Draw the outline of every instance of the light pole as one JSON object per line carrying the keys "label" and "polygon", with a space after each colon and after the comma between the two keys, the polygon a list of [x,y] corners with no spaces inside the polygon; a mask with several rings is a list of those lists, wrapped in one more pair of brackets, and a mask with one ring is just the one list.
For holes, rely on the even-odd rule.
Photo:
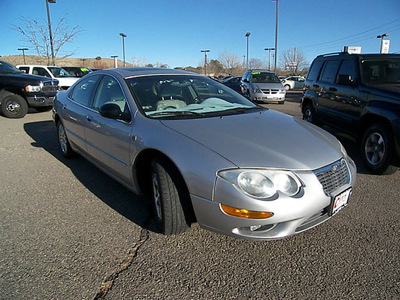
{"label": "light pole", "polygon": [[265,48],[265,50],[269,52],[269,58],[268,69],[271,70],[270,62],[271,60],[271,51],[275,50],[275,48]]}
{"label": "light pole", "polygon": [[376,37],[379,38],[381,39],[380,53],[382,53],[380,54],[384,53],[384,38],[390,35],[386,33],[385,34],[379,35]]}
{"label": "light pole", "polygon": [[52,35],[51,26],[50,16],[48,3],[56,3],[56,0],[44,0],[46,1],[47,17],[48,21],[49,35],[51,51],[52,60],[52,64],[54,67],[55,63],[54,50],[53,43],[53,39]]}
{"label": "light pole", "polygon": [[245,35],[245,36],[247,40],[247,50],[246,54],[247,52],[246,57],[246,66],[247,70],[249,67],[249,37],[251,33],[249,32],[248,31]]}
{"label": "light pole", "polygon": [[125,47],[124,40],[127,36],[123,33],[119,33],[119,34],[122,38],[123,52],[123,59],[124,67],[126,67],[125,56]]}
{"label": "light pole", "polygon": [[26,64],[25,57],[25,51],[30,49],[26,48],[18,48],[19,51],[22,51],[23,55],[24,64]]}
{"label": "light pole", "polygon": [[275,0],[276,2],[276,16],[275,33],[275,49],[274,66],[274,72],[276,72],[277,61],[278,43],[278,10],[279,12],[278,5],[279,7],[278,2],[280,0]]}
{"label": "light pole", "polygon": [[209,50],[201,50],[201,52],[203,52],[205,56],[204,68],[205,76],[207,76],[206,65],[207,67],[207,53],[211,51]]}

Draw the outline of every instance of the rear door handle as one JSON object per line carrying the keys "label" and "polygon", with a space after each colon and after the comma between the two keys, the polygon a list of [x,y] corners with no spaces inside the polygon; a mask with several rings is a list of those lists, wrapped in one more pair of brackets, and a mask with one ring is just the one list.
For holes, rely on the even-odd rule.
{"label": "rear door handle", "polygon": [[88,122],[91,122],[92,120],[93,119],[89,116],[87,116],[85,117]]}

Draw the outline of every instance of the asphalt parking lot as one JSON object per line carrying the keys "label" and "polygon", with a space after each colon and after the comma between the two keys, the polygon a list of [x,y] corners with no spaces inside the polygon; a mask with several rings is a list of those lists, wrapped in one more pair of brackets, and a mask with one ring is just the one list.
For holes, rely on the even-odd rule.
{"label": "asphalt parking lot", "polygon": [[[400,299],[400,208],[399,204],[400,184],[400,172],[387,176],[372,176],[362,165],[355,142],[347,136],[335,133],[357,164],[358,170],[357,182],[348,206],[326,223],[299,235],[278,241],[260,242],[235,239],[204,230],[196,224],[186,233],[176,236],[166,237],[153,232],[147,203],[98,170],[81,158],[66,160],[60,154],[50,112],[28,114],[25,118],[12,120],[0,116],[0,190],[0,299]],[[297,93],[289,93],[285,105],[271,104],[266,107],[301,117]]]}

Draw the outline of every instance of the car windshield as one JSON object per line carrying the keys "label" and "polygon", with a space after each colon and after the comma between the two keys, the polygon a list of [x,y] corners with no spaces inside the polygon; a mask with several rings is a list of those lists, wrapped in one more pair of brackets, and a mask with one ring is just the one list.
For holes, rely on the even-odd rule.
{"label": "car windshield", "polygon": [[58,67],[48,67],[48,68],[55,78],[56,77],[70,77],[73,76],[64,69],[59,67]]}
{"label": "car windshield", "polygon": [[280,81],[276,74],[267,72],[253,72],[251,73],[250,82],[253,83],[279,83]]}
{"label": "car windshield", "polygon": [[161,75],[159,76],[148,76],[129,78],[127,82],[135,99],[145,115],[151,118],[192,118],[242,113],[263,108],[256,105],[229,88],[215,81],[205,77],[193,75]]}
{"label": "car windshield", "polygon": [[19,74],[23,72],[21,71],[15,67],[7,63],[0,61],[0,74]]}
{"label": "car windshield", "polygon": [[378,59],[376,60],[366,60],[362,61],[362,79],[365,84],[373,85],[376,84],[400,84],[400,59]]}

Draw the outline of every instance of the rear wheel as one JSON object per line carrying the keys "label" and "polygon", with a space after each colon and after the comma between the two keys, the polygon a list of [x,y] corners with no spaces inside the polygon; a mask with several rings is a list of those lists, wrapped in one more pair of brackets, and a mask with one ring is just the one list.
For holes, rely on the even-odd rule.
{"label": "rear wheel", "polygon": [[287,91],[291,90],[290,89],[290,85],[284,85],[284,89]]}
{"label": "rear wheel", "polygon": [[378,124],[371,125],[364,133],[361,145],[361,151],[362,157],[366,165],[373,173],[378,174],[382,174],[386,175],[393,174],[398,168],[395,166],[391,165],[392,157],[394,154],[394,147],[393,138],[390,132],[390,130],[386,125],[381,123],[376,123]]}
{"label": "rear wheel", "polygon": [[151,164],[152,196],[156,221],[160,232],[166,235],[178,234],[186,231],[189,227],[185,217],[183,204],[190,199],[184,199],[188,196],[184,188],[184,184],[175,168],[165,159],[161,158],[155,158]]}
{"label": "rear wheel", "polygon": [[28,105],[24,98],[18,95],[12,94],[8,95],[2,99],[1,105],[1,109],[2,113],[5,117],[12,118],[22,118],[27,114],[28,110]]}

